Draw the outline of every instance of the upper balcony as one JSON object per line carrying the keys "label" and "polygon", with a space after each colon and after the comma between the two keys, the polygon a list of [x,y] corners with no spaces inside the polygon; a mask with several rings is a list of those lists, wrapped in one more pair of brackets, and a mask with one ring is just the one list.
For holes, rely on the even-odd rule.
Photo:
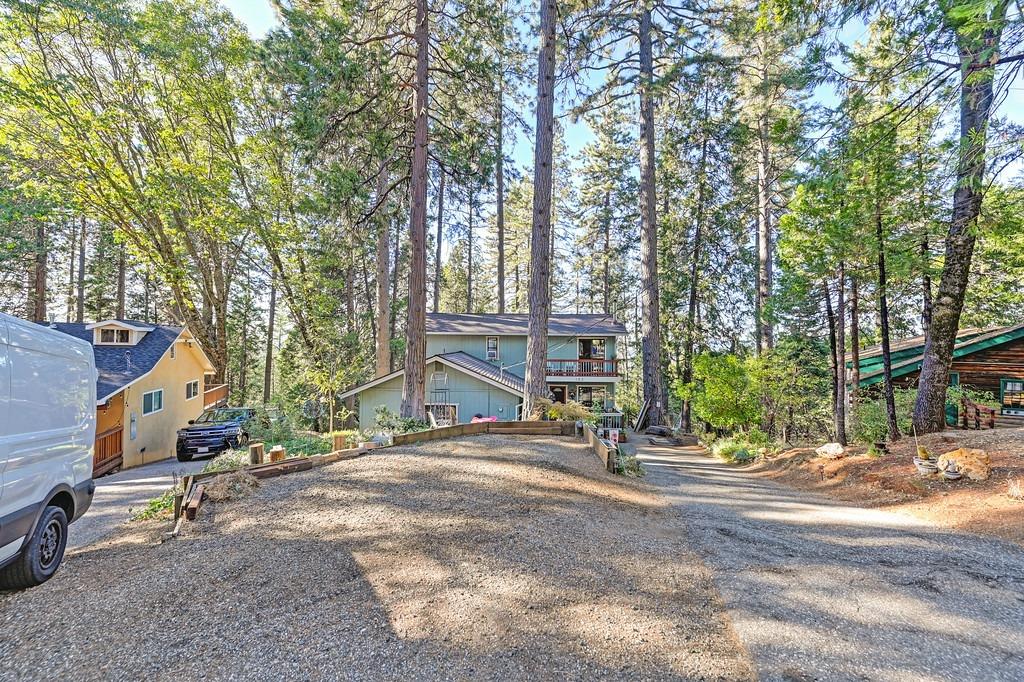
{"label": "upper balcony", "polygon": [[619,376],[617,359],[592,359],[588,358],[566,359],[555,359],[549,358],[546,362],[546,376],[551,377],[600,377],[615,378]]}

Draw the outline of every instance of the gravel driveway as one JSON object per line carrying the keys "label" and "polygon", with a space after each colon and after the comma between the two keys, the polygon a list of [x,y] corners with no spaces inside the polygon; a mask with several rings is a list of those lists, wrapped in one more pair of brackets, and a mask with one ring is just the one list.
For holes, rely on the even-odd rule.
{"label": "gravel driveway", "polygon": [[1018,546],[970,534],[932,529],[911,516],[845,506],[747,474],[714,460],[698,448],[660,448],[645,445],[638,448],[650,482],[659,487],[687,521],[691,538],[709,565],[713,568],[735,629],[754,660],[762,680],[1024,680],[1024,552]]}
{"label": "gravel driveway", "polygon": [[583,446],[566,439],[486,435],[399,448],[268,481],[248,499],[203,508],[200,522],[188,526],[183,536],[162,545],[152,543],[159,529],[149,524],[74,551],[53,581],[33,590],[0,596],[0,676],[9,679],[576,679],[750,679],[750,669],[728,622],[709,573],[692,552],[679,516],[646,486],[606,474]]}
{"label": "gravel driveway", "polygon": [[208,460],[178,462],[174,457],[164,460],[128,469],[96,479],[97,488],[91,505],[85,515],[69,526],[68,541],[68,550],[89,544],[113,533],[146,505],[148,501],[163,494],[174,485],[174,477],[199,472]]}

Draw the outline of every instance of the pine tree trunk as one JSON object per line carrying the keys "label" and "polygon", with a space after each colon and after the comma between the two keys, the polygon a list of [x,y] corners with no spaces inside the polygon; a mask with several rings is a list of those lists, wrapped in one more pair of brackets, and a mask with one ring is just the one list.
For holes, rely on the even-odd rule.
{"label": "pine tree trunk", "polygon": [[356,290],[355,277],[355,265],[353,255],[353,245],[350,240],[346,240],[348,255],[344,267],[344,275],[345,279],[344,292],[344,298],[346,314],[345,325],[346,323],[346,332],[349,336],[356,334],[356,317],[355,294]]}
{"label": "pine tree trunk", "polygon": [[85,276],[87,225],[85,217],[81,217],[80,222],[77,282],[76,302],[75,321],[79,323],[84,322],[85,295]]}
{"label": "pine tree trunk", "polygon": [[611,193],[606,189],[604,199],[605,218],[603,222],[603,234],[604,240],[602,258],[603,273],[602,271],[603,304],[602,307],[603,313],[607,315],[611,314],[611,279],[610,275],[611,243],[610,235],[611,229],[611,218],[610,205]]}
{"label": "pine tree trunk", "polygon": [[756,349],[759,355],[772,349],[774,344],[774,329],[767,310],[771,295],[773,283],[773,238],[771,220],[771,176],[772,168],[767,126],[765,122],[759,122],[758,131],[757,170],[757,233],[756,238],[758,265],[755,305]]}
{"label": "pine tree trunk", "polygon": [[877,244],[878,288],[878,311],[883,363],[884,389],[889,440],[894,443],[900,439],[895,404],[890,347],[889,314],[887,296],[887,280],[884,237],[881,207],[876,198],[875,211],[875,228]]}
{"label": "pine tree trunk", "polygon": [[[394,234],[392,250],[392,257],[391,294],[390,301],[399,301],[399,284],[402,276],[401,267],[401,250],[402,224],[400,220],[395,220],[394,225],[395,229]],[[396,338],[396,331],[398,323],[398,314],[393,314],[389,316],[389,335],[392,339]],[[399,359],[392,352],[391,357],[391,371],[396,370]]]}
{"label": "pine tree trunk", "polygon": [[251,281],[248,281],[245,293],[247,302],[241,318],[241,331],[239,365],[239,391],[240,401],[243,405],[248,404],[247,394],[248,382],[248,352],[249,302],[251,302]]}
{"label": "pine tree trunk", "polygon": [[504,88],[503,72],[499,82],[499,88],[496,118],[496,201],[497,257],[497,306],[499,314],[503,314],[505,310],[505,228],[504,201],[504,149],[503,120],[504,106],[503,102]]}
{"label": "pine tree trunk", "polygon": [[475,197],[471,182],[468,204],[467,239],[467,284],[466,313],[473,313],[473,228],[474,206]]}
{"label": "pine tree trunk", "polygon": [[837,374],[835,416],[835,424],[838,442],[843,446],[847,446],[846,417],[847,395],[846,391],[845,352],[846,341],[845,337],[846,317],[845,292],[845,263],[840,260],[838,277],[837,296],[836,341]]}
{"label": "pine tree trunk", "polygon": [[642,348],[642,371],[644,398],[650,402],[649,423],[656,426],[666,423],[667,396],[665,392],[661,364],[660,299],[657,262],[658,256],[658,242],[656,209],[654,117],[653,86],[652,24],[650,8],[644,7],[639,14],[640,116],[640,200],[641,222],[640,239],[642,318],[641,344]]}
{"label": "pine tree trunk", "polygon": [[411,172],[410,257],[406,338],[405,371],[400,415],[407,418],[425,419],[425,402],[426,340],[425,335],[427,183],[428,137],[428,51],[429,46],[428,5],[427,0],[416,0],[416,23],[414,32],[417,51],[413,111],[415,121]]}
{"label": "pine tree trunk", "polygon": [[273,358],[276,306],[276,280],[272,275],[271,280],[270,296],[268,316],[267,339],[265,356],[263,398],[264,404],[269,404],[271,399],[272,387],[273,365]]}
{"label": "pine tree trunk", "polygon": [[838,388],[840,379],[839,364],[840,358],[836,335],[836,318],[832,303],[831,293],[827,280],[822,280],[822,288],[826,306],[826,317],[829,332],[828,336],[830,355],[831,389],[830,393],[832,402],[834,421],[834,434],[838,440],[839,434],[839,419],[837,411],[838,399]]}
{"label": "pine tree trunk", "polygon": [[438,210],[437,221],[437,235],[435,249],[435,275],[433,285],[433,313],[439,313],[440,285],[442,274],[442,251],[444,206],[446,174],[443,166],[439,166]]}
{"label": "pine tree trunk", "polygon": [[942,430],[945,426],[945,407],[950,365],[958,331],[976,238],[975,230],[982,203],[986,162],[987,131],[993,103],[993,70],[980,68],[986,64],[993,63],[999,58],[1001,37],[1006,23],[1007,0],[999,0],[990,11],[987,26],[979,35],[957,35],[961,66],[960,113],[960,142],[952,214],[945,242],[945,257],[941,276],[931,313],[913,418],[916,429],[921,433]]}
{"label": "pine tree trunk", "polygon": [[[388,217],[382,206],[378,206],[378,236],[376,249],[376,376],[381,376],[390,372],[391,368],[390,349],[390,301],[389,297],[390,277],[390,226]],[[387,189],[387,171],[381,171],[378,176],[377,187],[377,202]]]}
{"label": "pine tree trunk", "polygon": [[547,398],[549,391],[546,381],[547,330],[551,307],[550,285],[551,269],[549,245],[552,233],[551,216],[554,108],[557,9],[556,0],[540,0],[540,35],[538,57],[535,156],[528,303],[529,313],[523,418],[537,417],[537,398]]}

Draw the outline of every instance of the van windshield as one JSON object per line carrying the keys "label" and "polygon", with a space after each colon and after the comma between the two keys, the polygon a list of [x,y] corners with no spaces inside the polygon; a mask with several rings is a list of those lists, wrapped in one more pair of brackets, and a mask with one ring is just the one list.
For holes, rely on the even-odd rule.
{"label": "van windshield", "polygon": [[194,423],[212,423],[219,422],[236,421],[247,416],[247,411],[242,409],[217,409],[206,411],[199,416]]}

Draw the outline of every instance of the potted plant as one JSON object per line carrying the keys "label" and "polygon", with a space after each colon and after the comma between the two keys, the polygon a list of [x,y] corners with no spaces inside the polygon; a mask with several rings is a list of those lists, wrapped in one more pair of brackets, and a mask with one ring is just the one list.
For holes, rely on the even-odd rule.
{"label": "potted plant", "polygon": [[917,456],[914,457],[913,461],[918,472],[922,475],[929,475],[937,473],[939,469],[936,461],[932,459],[930,454],[923,446],[917,445]]}

